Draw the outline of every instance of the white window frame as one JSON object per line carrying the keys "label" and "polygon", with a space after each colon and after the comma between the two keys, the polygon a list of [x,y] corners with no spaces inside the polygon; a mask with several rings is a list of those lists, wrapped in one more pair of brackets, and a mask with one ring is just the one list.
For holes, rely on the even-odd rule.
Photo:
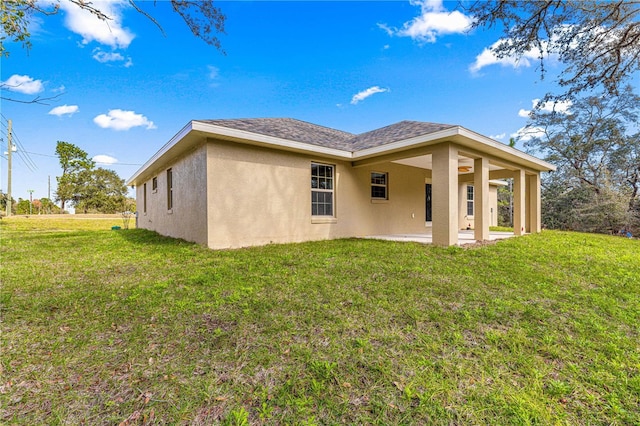
{"label": "white window frame", "polygon": [[[467,203],[466,204],[467,207],[466,211],[467,213],[467,217],[473,217],[475,208],[474,202],[475,194],[474,186],[472,185],[467,185],[466,195],[466,199]],[[471,213],[468,212],[471,211]]]}
{"label": "white window frame", "polygon": [[147,183],[144,183],[143,186],[143,213],[146,214],[147,212]]}
{"label": "white window frame", "polygon": [[167,184],[167,211],[172,212],[174,200],[173,199],[173,172],[172,168],[168,168],[166,172]]}
{"label": "white window frame", "polygon": [[[311,162],[310,172],[311,200],[311,214],[312,218],[335,218],[335,188],[336,166],[331,164],[316,162]],[[314,204],[318,204],[315,207],[320,207],[320,201],[314,201],[314,194],[330,194],[330,213],[318,214],[317,209],[314,208]],[[328,168],[331,172],[331,176],[323,176],[318,172],[318,174],[314,175],[314,166],[319,171],[322,168]],[[316,182],[314,188],[314,177]],[[326,188],[329,183],[330,188]],[[321,203],[326,205],[326,202]]]}
{"label": "white window frame", "polygon": [[[388,172],[379,172],[371,171],[371,200],[389,200],[388,182],[389,184],[388,176]],[[374,196],[373,193],[373,187],[378,188],[384,188],[384,197]],[[374,183],[374,175],[379,175],[384,176],[384,184]]]}

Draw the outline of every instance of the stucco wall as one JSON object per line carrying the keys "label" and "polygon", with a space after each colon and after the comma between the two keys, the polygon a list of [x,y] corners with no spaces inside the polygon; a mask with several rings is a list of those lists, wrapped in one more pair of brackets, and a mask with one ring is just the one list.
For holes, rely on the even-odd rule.
{"label": "stucco wall", "polygon": [[[299,154],[252,147],[220,141],[208,141],[207,152],[209,216],[208,221],[208,245],[212,248],[231,248],[272,243],[293,242],[388,233],[424,232],[424,185],[426,170],[388,163],[369,167],[353,168],[350,163],[331,160]],[[315,223],[311,215],[311,201],[310,170],[312,161],[335,165],[335,219],[329,223]],[[389,173],[389,200],[380,202],[370,200],[370,175],[372,171]]]}
{"label": "stucco wall", "polygon": [[[464,183],[459,185],[459,201],[458,205],[459,227],[461,229],[465,229],[470,226],[473,230],[475,226],[474,216],[467,216],[467,186],[470,184]],[[491,210],[490,213],[490,221],[489,226],[497,226],[498,222],[497,221],[498,214],[497,209],[497,186],[489,184],[489,206]],[[476,207],[474,203],[474,214]],[[475,200],[475,193],[474,198]]]}
{"label": "stucco wall", "polygon": [[[155,231],[168,236],[187,240],[203,244],[207,244],[207,178],[206,145],[202,144],[194,150],[174,162],[169,166],[156,170],[156,174],[145,181],[147,186],[147,212],[143,212],[144,194],[144,185],[137,186],[137,193],[138,227]],[[173,207],[170,211],[167,207],[167,170],[170,166],[172,170],[173,182]],[[152,180],[153,176],[157,176],[157,191],[152,191]]]}
{"label": "stucco wall", "polygon": [[491,210],[490,217],[490,226],[498,226],[498,200],[497,193],[498,187],[490,184],[489,191],[489,205]]}

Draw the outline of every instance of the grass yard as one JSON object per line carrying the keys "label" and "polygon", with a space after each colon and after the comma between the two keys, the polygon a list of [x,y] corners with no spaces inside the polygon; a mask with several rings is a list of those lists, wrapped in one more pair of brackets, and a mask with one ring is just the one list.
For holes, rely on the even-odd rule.
{"label": "grass yard", "polygon": [[137,229],[111,231],[120,221],[14,219],[1,220],[1,306],[0,423],[21,425],[262,424],[567,424],[640,424],[640,241],[615,237],[551,231],[474,248],[438,248],[418,244],[353,239],[216,251]]}

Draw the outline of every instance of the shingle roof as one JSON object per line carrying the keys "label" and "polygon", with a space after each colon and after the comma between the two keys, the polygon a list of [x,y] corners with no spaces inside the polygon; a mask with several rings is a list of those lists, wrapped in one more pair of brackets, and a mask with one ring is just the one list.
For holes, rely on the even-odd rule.
{"label": "shingle roof", "polygon": [[436,132],[456,126],[452,125],[413,121],[403,121],[378,129],[356,135],[346,132],[290,118],[257,118],[255,119],[231,119],[209,120],[197,120],[205,123],[293,141],[301,142],[319,146],[338,149],[352,152],[384,145],[411,138]]}
{"label": "shingle roof", "polygon": [[351,141],[351,150],[356,151],[379,146],[415,137],[429,134],[456,126],[452,125],[413,121],[403,121],[371,131],[357,135]]}
{"label": "shingle roof", "polygon": [[320,146],[350,151],[351,147],[350,139],[355,136],[350,133],[290,118],[257,118],[255,119],[232,119],[210,120],[197,120],[205,123],[279,138],[294,141]]}

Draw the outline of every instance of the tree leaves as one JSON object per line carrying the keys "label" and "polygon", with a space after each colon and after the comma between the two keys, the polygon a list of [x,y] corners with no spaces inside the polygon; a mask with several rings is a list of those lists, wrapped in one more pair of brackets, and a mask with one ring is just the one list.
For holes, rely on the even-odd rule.
{"label": "tree leaves", "polygon": [[557,58],[565,67],[556,81],[567,90],[559,96],[547,95],[546,99],[568,99],[595,89],[603,89],[608,95],[617,95],[640,68],[640,3],[627,1],[565,0],[541,1],[498,0],[496,1],[475,1],[468,10],[475,17],[473,28],[503,26],[504,38],[492,50],[499,57],[521,57],[528,52],[537,52],[539,56],[541,78],[548,72],[544,63],[551,58]]}

